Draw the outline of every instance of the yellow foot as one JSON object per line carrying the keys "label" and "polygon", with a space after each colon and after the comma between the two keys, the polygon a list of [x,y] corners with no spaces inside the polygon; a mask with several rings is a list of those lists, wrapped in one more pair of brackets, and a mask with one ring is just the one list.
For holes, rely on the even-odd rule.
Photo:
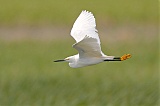
{"label": "yellow foot", "polygon": [[126,54],[121,57],[121,61],[131,58],[131,55],[130,54]]}

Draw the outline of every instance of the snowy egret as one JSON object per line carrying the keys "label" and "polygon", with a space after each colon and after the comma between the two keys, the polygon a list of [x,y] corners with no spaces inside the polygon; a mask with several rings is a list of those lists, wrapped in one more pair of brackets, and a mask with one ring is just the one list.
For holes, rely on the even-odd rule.
{"label": "snowy egret", "polygon": [[73,68],[75,68],[87,66],[97,64],[106,61],[122,61],[127,59],[131,57],[131,55],[130,54],[126,54],[120,57],[110,56],[105,55],[101,50],[100,41],[96,27],[95,19],[92,13],[88,11],[85,10],[81,12],[81,13],[75,22],[71,31],[71,36],[77,41],[75,42],[77,43],[73,44],[73,48],[75,48],[79,53],[79,54],[67,57],[67,58],[60,60],[56,60],[53,62],[60,62],[64,61],[69,62],[69,66]]}

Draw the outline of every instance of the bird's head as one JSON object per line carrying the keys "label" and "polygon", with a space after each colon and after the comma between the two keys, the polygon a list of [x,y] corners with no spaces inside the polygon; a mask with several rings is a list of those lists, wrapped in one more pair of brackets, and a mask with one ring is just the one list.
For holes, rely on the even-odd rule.
{"label": "bird's head", "polygon": [[75,61],[75,56],[70,56],[64,59],[55,60],[54,62],[67,62],[71,63]]}

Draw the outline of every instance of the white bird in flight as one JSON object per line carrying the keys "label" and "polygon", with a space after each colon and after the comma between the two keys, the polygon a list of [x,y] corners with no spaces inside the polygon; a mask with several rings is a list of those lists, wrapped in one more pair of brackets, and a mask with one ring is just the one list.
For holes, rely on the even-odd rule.
{"label": "white bird in flight", "polygon": [[73,68],[75,68],[87,66],[97,64],[106,61],[122,61],[127,59],[131,57],[131,55],[130,54],[126,54],[120,57],[110,56],[105,55],[101,50],[100,41],[96,27],[95,19],[92,13],[88,11],[85,10],[81,12],[81,13],[75,22],[71,31],[71,35],[76,41],[76,43],[71,46],[77,50],[80,53],[75,55],[67,57],[67,58],[59,60],[55,60],[54,62],[60,62],[64,61],[69,62],[69,66]]}

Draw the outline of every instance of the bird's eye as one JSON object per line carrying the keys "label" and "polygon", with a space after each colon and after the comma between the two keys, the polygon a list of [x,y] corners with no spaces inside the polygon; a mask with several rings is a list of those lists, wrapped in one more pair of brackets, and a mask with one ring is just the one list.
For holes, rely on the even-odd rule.
{"label": "bird's eye", "polygon": [[69,60],[69,58],[65,58],[65,60]]}

